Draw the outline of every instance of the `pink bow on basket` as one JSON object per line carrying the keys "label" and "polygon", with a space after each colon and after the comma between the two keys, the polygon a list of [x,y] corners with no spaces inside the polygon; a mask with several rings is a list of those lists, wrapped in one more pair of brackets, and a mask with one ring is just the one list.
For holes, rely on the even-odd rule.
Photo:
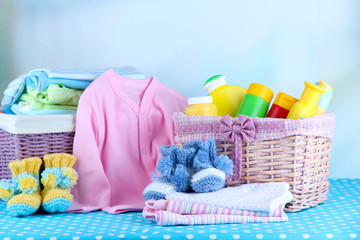
{"label": "pink bow on basket", "polygon": [[236,118],[232,118],[228,115],[225,115],[220,121],[219,127],[219,131],[224,141],[233,142],[234,146],[232,152],[231,159],[233,160],[235,168],[234,167],[235,175],[235,181],[238,181],[241,177],[241,172],[242,150],[242,140],[246,141],[253,140],[255,136],[255,126],[251,118],[247,116],[243,115],[239,115],[236,121]]}

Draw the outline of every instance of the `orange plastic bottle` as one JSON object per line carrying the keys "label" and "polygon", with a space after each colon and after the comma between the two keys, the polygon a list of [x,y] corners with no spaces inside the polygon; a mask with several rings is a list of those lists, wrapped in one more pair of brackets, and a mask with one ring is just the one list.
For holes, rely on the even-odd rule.
{"label": "orange plastic bottle", "polygon": [[289,95],[282,92],[279,92],[272,106],[267,114],[266,118],[281,118],[286,119],[287,116],[291,108],[291,107],[299,100]]}

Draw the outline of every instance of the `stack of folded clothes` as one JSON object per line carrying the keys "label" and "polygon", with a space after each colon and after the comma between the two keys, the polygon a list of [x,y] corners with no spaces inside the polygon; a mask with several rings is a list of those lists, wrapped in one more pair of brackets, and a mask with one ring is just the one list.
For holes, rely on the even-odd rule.
{"label": "stack of folded clothes", "polygon": [[233,223],[264,222],[281,222],[289,220],[284,211],[284,206],[294,198],[289,189],[289,184],[280,182],[272,182],[270,183],[260,183],[246,184],[235,187],[224,188],[218,191],[203,193],[187,193],[177,192],[167,195],[165,199],[154,200],[154,199],[146,201],[146,205],[143,211],[143,216],[147,219],[152,219],[162,226],[181,225],[216,224]]}
{"label": "stack of folded clothes", "polygon": [[[4,97],[1,103],[4,113],[20,115],[35,115],[58,114],[75,114],[77,109],[78,102],[82,93],[93,81],[108,69],[85,69],[59,70],[35,69],[26,74],[22,75],[11,82],[4,92]],[[120,75],[129,78],[144,79],[144,74],[132,67],[128,66],[120,68],[114,68],[113,70]]]}

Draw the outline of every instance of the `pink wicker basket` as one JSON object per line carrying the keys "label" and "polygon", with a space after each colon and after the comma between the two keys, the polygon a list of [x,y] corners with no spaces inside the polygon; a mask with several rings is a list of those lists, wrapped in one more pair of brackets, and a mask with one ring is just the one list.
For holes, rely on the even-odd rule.
{"label": "pink wicker basket", "polygon": [[[335,114],[329,112],[322,115],[295,120],[264,118],[249,118],[245,117],[233,118],[227,117],[189,116],[182,113],[174,113],[173,118],[175,125],[175,142],[180,145],[193,140],[205,140],[213,137],[217,142],[217,153],[230,156],[234,162],[234,175],[229,177],[227,182],[227,186],[258,182],[287,182],[290,186],[290,190],[294,196],[294,200],[286,205],[285,211],[294,212],[314,206],[326,201],[329,184],[328,179],[330,163],[331,139],[334,135],[335,123]],[[240,157],[234,158],[234,143],[224,136],[224,126],[229,129],[227,133],[242,135],[247,134],[240,132],[245,119],[253,128],[253,139],[245,141],[241,139],[236,143],[237,153],[241,152]],[[227,123],[223,124],[226,117]]]}
{"label": "pink wicker basket", "polygon": [[63,116],[59,115],[41,116],[16,116],[4,114],[0,114],[0,179],[11,179],[11,173],[8,165],[10,161],[31,157],[42,157],[46,154],[57,153],[72,153],[74,136],[75,122],[75,115],[69,115]]}

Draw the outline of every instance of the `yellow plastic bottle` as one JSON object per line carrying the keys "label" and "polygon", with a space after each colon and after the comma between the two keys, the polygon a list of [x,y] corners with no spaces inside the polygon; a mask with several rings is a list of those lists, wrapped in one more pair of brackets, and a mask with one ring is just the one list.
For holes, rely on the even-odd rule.
{"label": "yellow plastic bottle", "polygon": [[191,115],[210,116],[217,116],[217,107],[211,102],[213,101],[211,96],[206,96],[204,97],[188,98],[188,105],[189,105],[185,110],[185,114],[187,115]]}
{"label": "yellow plastic bottle", "polygon": [[226,81],[226,77],[222,75],[215,75],[206,81],[203,87],[209,94],[213,98],[213,102],[217,108],[218,116],[224,116],[228,114],[229,116],[234,117],[236,116],[236,113],[246,93],[246,89],[242,87],[233,85],[228,85]]}
{"label": "yellow plastic bottle", "polygon": [[294,104],[290,110],[289,115],[288,113],[287,119],[298,119],[302,117],[310,117],[316,114],[316,107],[322,93],[325,93],[325,90],[311,83],[307,82],[305,82],[305,88],[299,101]]}

